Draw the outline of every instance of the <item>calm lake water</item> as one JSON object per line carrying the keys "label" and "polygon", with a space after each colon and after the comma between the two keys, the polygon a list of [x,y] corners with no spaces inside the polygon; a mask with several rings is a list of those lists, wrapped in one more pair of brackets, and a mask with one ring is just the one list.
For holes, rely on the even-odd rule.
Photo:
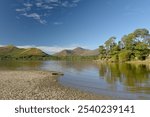
{"label": "calm lake water", "polygon": [[150,99],[150,65],[146,65],[116,64],[109,64],[105,63],[97,64],[93,62],[82,61],[78,62],[66,61],[40,61],[42,62],[36,61],[38,62],[32,61],[29,62],[25,61],[20,61],[16,62],[12,61],[1,61],[0,64],[0,70],[38,70],[57,71],[65,73],[63,74],[65,75],[60,78],[59,79],[59,83],[62,85],[69,87],[76,88],[83,91],[92,92],[98,94],[111,96],[122,99]]}

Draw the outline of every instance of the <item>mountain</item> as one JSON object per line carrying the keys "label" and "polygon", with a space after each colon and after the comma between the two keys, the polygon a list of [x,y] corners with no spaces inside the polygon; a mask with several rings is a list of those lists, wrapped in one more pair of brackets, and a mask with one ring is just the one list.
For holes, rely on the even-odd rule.
{"label": "mountain", "polygon": [[73,51],[71,50],[64,50],[62,51],[53,55],[57,56],[69,56],[73,55]]}
{"label": "mountain", "polygon": [[41,50],[36,48],[29,48],[27,49],[26,49],[20,53],[20,56],[46,56],[48,55]]}
{"label": "mountain", "polygon": [[10,46],[0,47],[0,57],[5,57],[9,58],[10,57],[14,58],[25,57],[34,57],[32,56],[40,57],[47,56],[49,55],[45,53],[41,50],[36,48],[27,48],[29,49],[22,48],[18,48],[12,45],[8,45]]}
{"label": "mountain", "polygon": [[56,56],[95,56],[99,54],[99,50],[98,49],[92,50],[86,49],[79,47],[76,48],[72,50],[64,50],[53,55]]}

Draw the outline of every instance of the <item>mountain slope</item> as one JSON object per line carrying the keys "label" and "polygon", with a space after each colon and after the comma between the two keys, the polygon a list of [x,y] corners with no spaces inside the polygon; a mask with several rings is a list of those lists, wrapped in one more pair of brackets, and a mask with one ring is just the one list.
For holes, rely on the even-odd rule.
{"label": "mountain slope", "polygon": [[30,55],[35,56],[44,56],[48,55],[41,50],[36,48],[29,48],[27,49],[26,49],[19,54],[21,56],[32,56]]}
{"label": "mountain slope", "polygon": [[98,49],[92,50],[86,49],[79,47],[76,48],[72,50],[64,50],[53,55],[58,56],[95,56],[99,54],[99,53]]}
{"label": "mountain slope", "polygon": [[0,57],[22,57],[37,56],[39,57],[46,56],[48,55],[39,49],[35,48],[23,49],[25,48],[21,49],[23,48],[18,48],[14,46],[10,45],[11,46],[0,47]]}
{"label": "mountain slope", "polygon": [[73,52],[70,50],[64,50],[62,51],[53,55],[57,56],[69,56],[73,55]]}

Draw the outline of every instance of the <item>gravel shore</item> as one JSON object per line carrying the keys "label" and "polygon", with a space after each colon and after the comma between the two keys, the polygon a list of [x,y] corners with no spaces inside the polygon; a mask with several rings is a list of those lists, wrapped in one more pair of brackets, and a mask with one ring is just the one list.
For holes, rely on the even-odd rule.
{"label": "gravel shore", "polygon": [[52,72],[40,71],[0,71],[0,99],[3,100],[88,100],[86,99],[90,100],[107,99],[111,99],[108,97],[102,96],[89,93],[82,92],[75,89],[69,88],[62,86],[57,82],[58,76],[54,76],[52,75],[53,73]]}

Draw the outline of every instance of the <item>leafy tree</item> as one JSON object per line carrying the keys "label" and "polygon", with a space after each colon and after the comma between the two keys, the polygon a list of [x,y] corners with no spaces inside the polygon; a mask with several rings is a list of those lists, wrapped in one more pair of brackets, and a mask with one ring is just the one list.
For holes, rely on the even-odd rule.
{"label": "leafy tree", "polygon": [[140,43],[136,44],[135,51],[135,57],[136,55],[137,59],[142,60],[146,59],[146,58],[149,54],[149,52],[148,45],[142,42],[138,42]]}
{"label": "leafy tree", "polygon": [[131,51],[127,50],[122,51],[119,55],[119,61],[122,62],[128,61],[131,60],[131,55],[132,55]]}
{"label": "leafy tree", "polygon": [[146,29],[136,29],[134,32],[134,36],[135,34],[136,38],[143,38],[141,39],[146,38],[144,37],[149,35],[149,31]]}
{"label": "leafy tree", "polygon": [[106,50],[108,51],[114,46],[116,37],[112,36],[114,37],[110,37],[105,43]]}
{"label": "leafy tree", "polygon": [[120,50],[124,48],[124,46],[122,42],[120,40],[118,43],[118,46]]}
{"label": "leafy tree", "polygon": [[147,47],[150,48],[150,35],[147,36],[146,35],[143,41],[145,43],[149,46]]}
{"label": "leafy tree", "polygon": [[101,60],[103,58],[105,58],[106,54],[106,50],[103,45],[101,46],[99,46],[99,51]]}
{"label": "leafy tree", "polygon": [[129,35],[126,35],[121,38],[123,39],[121,39],[125,49],[129,50],[133,50],[134,49],[135,41],[135,37],[134,33],[130,33]]}

